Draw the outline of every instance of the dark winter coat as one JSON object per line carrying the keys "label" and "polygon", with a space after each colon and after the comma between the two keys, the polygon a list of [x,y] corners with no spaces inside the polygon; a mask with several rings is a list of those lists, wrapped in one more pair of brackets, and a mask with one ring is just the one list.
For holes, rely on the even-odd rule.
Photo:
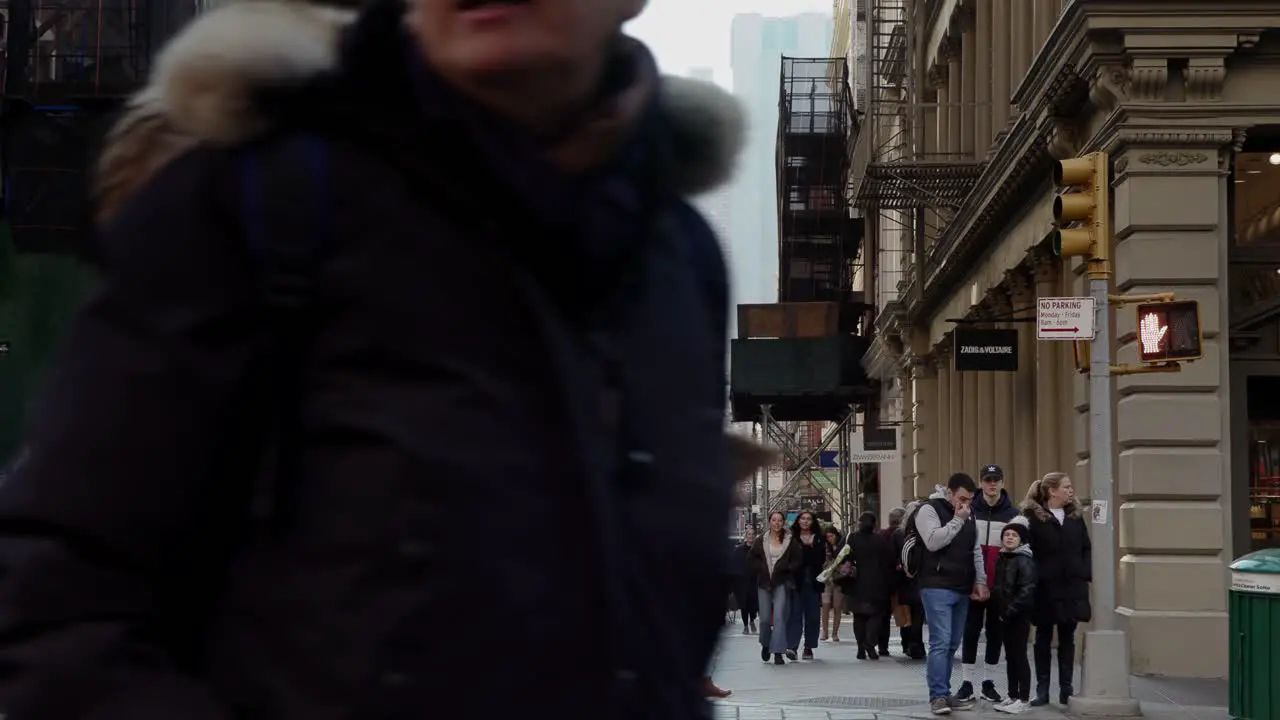
{"label": "dark winter coat", "polygon": [[999,554],[992,577],[993,581],[991,587],[992,595],[1001,619],[1007,621],[1011,619],[1030,615],[1034,607],[1037,582],[1036,566],[1031,549],[1026,545],[1022,545],[1012,551],[1002,550]]}
{"label": "dark winter coat", "polygon": [[1092,580],[1091,544],[1086,525],[1078,506],[1073,503],[1065,506],[1065,520],[1061,525],[1043,505],[1033,502],[1024,506],[1023,515],[1027,518],[1029,529],[1029,544],[1035,559],[1037,572],[1036,601],[1033,616],[1035,624],[1060,623],[1086,621],[1091,617],[1089,584]]}
{"label": "dark winter coat", "polygon": [[[376,0],[354,28],[346,12],[272,2],[230,3],[192,23],[158,60],[154,87],[134,101],[103,156],[97,246],[106,282],[71,332],[23,454],[0,490],[0,713],[25,720],[316,720],[515,716],[534,706],[551,717],[692,718],[706,714],[701,684],[724,608],[724,535],[720,523],[694,523],[678,532],[649,532],[675,499],[695,518],[726,518],[733,489],[723,425],[727,294],[716,239],[682,198],[723,178],[741,132],[733,102],[709,85],[664,80],[608,163],[590,178],[574,178],[548,164],[537,145],[410,69],[400,3]],[[295,143],[307,131],[324,139],[326,196],[302,195],[334,242],[314,277],[316,334],[288,372],[302,395],[271,532],[251,536],[237,525],[262,454],[263,352],[273,341],[246,241],[246,199],[270,201],[247,184],[242,158]],[[521,548],[477,566],[473,538],[477,513]],[[167,641],[192,626],[197,653],[180,665],[169,661]],[[479,668],[502,692],[469,692]],[[513,646],[504,618],[527,617]],[[699,271],[690,254],[709,249],[716,260]],[[226,534],[232,560],[225,565],[213,551]],[[638,50],[628,68],[641,75],[648,55]],[[271,241],[311,244],[285,234]]]}
{"label": "dark winter coat", "polygon": [[991,579],[994,575],[995,564],[1002,547],[1002,535],[1005,525],[1019,515],[1019,510],[1010,499],[1006,491],[1002,490],[998,501],[994,504],[988,504],[984,495],[980,493],[974,498],[972,505],[973,518],[977,527],[978,540],[982,547],[985,563],[986,576]]}
{"label": "dark winter coat", "polygon": [[802,583],[807,584],[821,592],[822,584],[817,581],[817,577],[823,570],[826,558],[826,548],[828,544],[823,534],[814,534],[812,545],[805,545],[798,534],[793,534],[794,542],[800,547],[801,559],[796,575],[798,585]]}
{"label": "dark winter coat", "polygon": [[856,568],[856,576],[842,583],[847,608],[858,615],[888,611],[893,590],[895,563],[893,557],[893,545],[879,533],[854,532],[850,534],[848,541],[850,552],[847,558],[852,560]]}
{"label": "dark winter coat", "polygon": [[759,600],[756,592],[758,581],[751,558],[751,552],[752,546],[744,542],[736,545],[734,549],[733,563],[735,576],[735,593],[738,599],[740,610],[749,613],[757,613],[759,606]]}
{"label": "dark winter coat", "polygon": [[796,587],[803,559],[799,541],[788,533],[785,540],[788,544],[782,556],[776,562],[770,573],[763,543],[769,532],[767,531],[756,539],[749,554],[751,573],[758,588],[768,590],[783,586]]}

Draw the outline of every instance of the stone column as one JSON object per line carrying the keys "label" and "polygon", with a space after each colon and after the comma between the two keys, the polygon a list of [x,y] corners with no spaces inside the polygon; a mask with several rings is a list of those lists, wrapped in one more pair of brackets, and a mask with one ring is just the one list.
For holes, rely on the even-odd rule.
{"label": "stone column", "polygon": [[[1007,476],[1011,475],[1013,468],[1013,404],[1012,397],[1014,372],[992,373],[992,417],[991,424],[992,430],[991,459],[982,462],[992,462],[1004,469]],[[1000,285],[988,295],[988,302],[993,316],[999,318],[1009,318],[1012,311],[1008,294],[1004,287]],[[1007,330],[1019,331],[1018,323],[1000,322],[995,327]]]}
{"label": "stone column", "polygon": [[1011,87],[1016,87],[1024,77],[1029,67],[1032,50],[1031,45],[1032,19],[1031,3],[1020,0],[1009,0],[1011,5],[1010,19],[1011,29],[1010,59],[1011,81]]}
{"label": "stone column", "polygon": [[1009,124],[1011,113],[1010,101],[1011,95],[1012,46],[1014,42],[1010,3],[1017,0],[993,0],[991,37],[993,41],[991,59],[993,73],[992,96],[992,128],[995,135],[1003,132]]}
{"label": "stone column", "polygon": [[913,455],[914,481],[912,491],[904,495],[908,500],[929,495],[936,479],[939,450],[938,418],[939,390],[938,372],[931,358],[917,359],[912,366],[913,402]]}
{"label": "stone column", "polygon": [[1033,24],[1032,47],[1032,57],[1039,53],[1045,42],[1051,34],[1054,23],[1058,15],[1058,9],[1054,0],[1039,0],[1041,1],[1029,3],[1032,8]]}
{"label": "stone column", "polygon": [[936,437],[938,438],[937,451],[933,460],[934,476],[930,486],[925,488],[926,496],[932,492],[932,486],[940,484],[949,472],[951,449],[952,445],[950,425],[951,385],[951,374],[949,348],[945,345],[939,345],[934,354],[934,367],[937,374],[937,386],[938,390],[936,407],[937,411]]}
{"label": "stone column", "polygon": [[[1063,341],[1036,341],[1035,353],[1036,463],[1037,478],[1049,472],[1062,471],[1059,455],[1059,432],[1061,412],[1058,380],[1060,367],[1058,349],[1055,345]],[[1037,252],[1033,261],[1036,298],[1057,296],[1061,259]]]}
{"label": "stone column", "polygon": [[[1120,568],[1117,602],[1128,623],[1134,674],[1216,677],[1228,666],[1223,564],[1231,560],[1230,525],[1249,518],[1229,515],[1232,474],[1227,442],[1235,409],[1228,405],[1229,348],[1223,344],[1223,318],[1228,300],[1226,250],[1229,240],[1228,182],[1220,154],[1232,140],[1229,130],[1184,128],[1150,134],[1152,145],[1130,147],[1115,156],[1115,283],[1130,295],[1172,290],[1179,298],[1199,300],[1205,357],[1169,374],[1116,377],[1115,435],[1119,452],[1115,469]],[[1115,337],[1130,339],[1116,351],[1116,363],[1135,363],[1136,316],[1132,308],[1116,310]]]}
{"label": "stone column", "polygon": [[[1020,328],[1019,341],[1019,367],[1012,381],[1013,468],[1006,468],[1007,484],[1012,494],[1019,499],[1032,482],[1038,478],[1036,460],[1035,364],[1036,342],[1034,328]],[[1034,285],[1028,269],[1019,268],[1005,274],[1011,303],[1015,311],[1021,311],[1034,305]]]}
{"label": "stone column", "polygon": [[962,450],[961,457],[962,466],[956,469],[971,474],[976,473],[979,439],[981,434],[978,411],[978,372],[964,372],[960,374],[963,379],[963,409],[962,416],[964,445]]}
{"label": "stone column", "polygon": [[949,392],[950,396],[949,407],[949,423],[950,429],[947,473],[942,477],[947,476],[962,469],[964,462],[963,450],[969,438],[969,434],[964,426],[964,410],[965,406],[964,379],[965,374],[956,372],[953,365],[950,372]]}
{"label": "stone column", "polygon": [[962,152],[961,134],[963,110],[961,62],[955,41],[950,41],[946,43],[948,48],[947,61],[948,72],[947,81],[947,100],[948,104],[947,123],[947,142],[944,151],[953,156]]}
{"label": "stone column", "polygon": [[949,88],[945,81],[938,85],[936,93],[938,106],[937,111],[937,121],[935,125],[935,145],[938,153],[944,157],[952,152],[950,132],[952,113]]}
{"label": "stone column", "polygon": [[992,7],[994,0],[976,0],[975,9],[975,26],[973,36],[975,40],[974,65],[975,101],[974,148],[978,158],[985,157],[992,143],[993,102],[992,93],[993,66]]}
{"label": "stone column", "polygon": [[[914,388],[912,368],[916,361],[914,355],[908,353],[903,355],[899,368],[898,381],[902,389],[902,422],[898,429],[899,447],[901,470],[898,480],[898,487],[893,490],[892,495],[882,489],[881,514],[887,523],[887,513],[894,508],[905,504],[906,500],[914,496],[914,464],[915,452],[914,443],[915,407]],[[895,478],[884,478],[885,487]]]}
{"label": "stone column", "polygon": [[975,145],[976,133],[975,122],[977,114],[976,110],[977,58],[977,46],[974,19],[970,16],[964,19],[964,30],[962,34],[960,68],[962,76],[961,83],[960,111],[961,115],[960,142],[960,151],[966,159],[975,158]]}

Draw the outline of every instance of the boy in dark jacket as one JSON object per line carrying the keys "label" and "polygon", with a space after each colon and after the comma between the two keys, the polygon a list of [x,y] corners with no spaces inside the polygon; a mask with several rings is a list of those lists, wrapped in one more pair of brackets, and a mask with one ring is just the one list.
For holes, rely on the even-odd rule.
{"label": "boy in dark jacket", "polygon": [[992,600],[998,610],[1007,663],[1008,685],[1007,698],[994,706],[995,710],[1011,714],[1020,714],[1029,711],[1031,673],[1027,653],[1036,580],[1036,569],[1031,550],[1027,542],[1028,529],[1025,523],[1016,520],[1005,526],[1001,534],[1002,548],[995,566],[995,578],[992,588]]}

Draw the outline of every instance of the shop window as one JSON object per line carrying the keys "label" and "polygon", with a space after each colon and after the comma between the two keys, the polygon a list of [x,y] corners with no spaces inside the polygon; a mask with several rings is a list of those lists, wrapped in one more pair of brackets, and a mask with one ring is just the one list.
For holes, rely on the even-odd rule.
{"label": "shop window", "polygon": [[1249,496],[1249,517],[1252,550],[1280,547],[1280,405],[1273,399],[1280,396],[1280,376],[1254,376],[1248,378],[1247,385],[1250,435],[1249,442],[1250,479]]}
{"label": "shop window", "polygon": [[1248,152],[1235,154],[1233,177],[1234,210],[1233,225],[1233,242],[1238,247],[1280,246],[1280,152]]}

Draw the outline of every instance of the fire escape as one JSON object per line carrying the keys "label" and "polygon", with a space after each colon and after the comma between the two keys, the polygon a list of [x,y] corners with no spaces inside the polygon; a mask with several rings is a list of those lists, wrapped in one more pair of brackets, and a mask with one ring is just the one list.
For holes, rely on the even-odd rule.
{"label": "fire escape", "polygon": [[863,0],[867,8],[861,29],[867,33],[867,99],[863,130],[854,149],[848,184],[854,205],[865,212],[877,246],[875,275],[877,327],[883,326],[886,314],[895,312],[904,292],[916,288],[926,252],[951,222],[983,171],[984,162],[973,154],[941,153],[937,128],[942,112],[963,112],[959,98],[941,98],[929,84],[919,49],[929,26],[928,14],[938,3],[921,0]]}
{"label": "fire escape", "polygon": [[866,303],[853,284],[862,240],[862,221],[853,218],[844,189],[851,139],[857,135],[845,58],[783,58],[781,68],[776,168],[779,216],[779,280],[777,304],[739,306],[739,337],[732,342],[731,400],[735,420],[759,423],[765,439],[781,449],[783,483],[772,496],[759,503],[762,511],[824,508],[848,521],[853,473],[833,459],[847,451],[856,406],[871,393],[860,361],[868,344],[861,331],[866,323]]}

